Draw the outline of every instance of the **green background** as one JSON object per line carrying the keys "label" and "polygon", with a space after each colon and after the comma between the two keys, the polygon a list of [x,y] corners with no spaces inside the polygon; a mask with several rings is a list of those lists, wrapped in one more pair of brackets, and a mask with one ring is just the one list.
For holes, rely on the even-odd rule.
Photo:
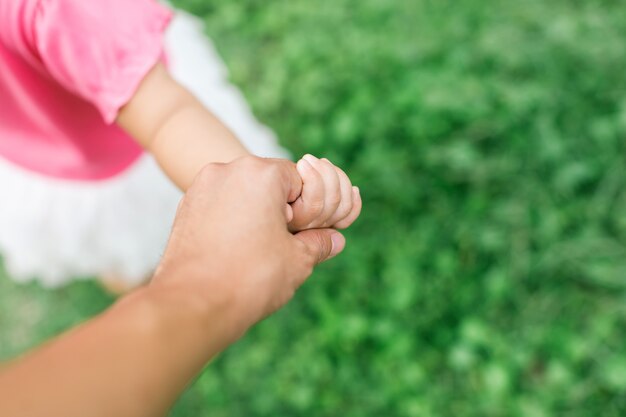
{"label": "green background", "polygon": [[[179,0],[174,3],[204,17],[210,35],[229,66],[233,81],[242,88],[261,120],[273,127],[295,156],[307,152],[327,157],[345,169],[362,191],[365,206],[361,220],[347,232],[347,253],[319,269],[288,307],[260,325],[208,367],[177,405],[172,416],[378,416],[626,416],[626,5],[625,1],[333,0]],[[0,279],[0,357],[8,358],[105,308],[112,300],[90,282],[48,292],[35,285],[17,286],[4,277]]]}

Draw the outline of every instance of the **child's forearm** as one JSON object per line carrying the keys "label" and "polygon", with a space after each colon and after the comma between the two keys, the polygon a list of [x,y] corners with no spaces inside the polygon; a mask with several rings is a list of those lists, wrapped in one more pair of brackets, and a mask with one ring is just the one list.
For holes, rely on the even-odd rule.
{"label": "child's forearm", "polygon": [[190,105],[181,107],[166,120],[155,135],[148,149],[169,177],[184,191],[190,186],[194,178],[205,165],[212,162],[229,162],[241,156],[248,154],[246,150],[230,131],[214,116],[198,104],[190,103]]}
{"label": "child's forearm", "polygon": [[147,75],[134,96],[120,112],[117,123],[123,128],[153,155],[165,172],[182,190],[186,190],[203,166],[212,162],[228,162],[248,153],[244,146],[239,142],[232,132],[213,115],[189,92],[170,77],[163,66],[159,64]]}

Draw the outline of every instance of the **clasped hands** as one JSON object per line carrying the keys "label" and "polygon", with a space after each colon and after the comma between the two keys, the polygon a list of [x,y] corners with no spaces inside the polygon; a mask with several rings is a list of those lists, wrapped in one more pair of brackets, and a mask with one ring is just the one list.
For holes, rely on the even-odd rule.
{"label": "clasped hands", "polygon": [[221,315],[232,318],[232,339],[236,339],[250,326],[283,306],[310,275],[316,265],[338,255],[345,248],[345,239],[337,229],[347,228],[359,217],[362,205],[359,189],[353,186],[347,175],[328,160],[306,155],[296,164],[288,160],[268,159],[247,156],[227,164],[209,164],[201,172],[181,202],[168,246],[160,266],[155,274],[151,287],[168,289],[175,288],[187,293],[200,305],[208,301],[221,307]]}
{"label": "clasped hands", "polygon": [[246,156],[226,164],[210,164],[203,169],[181,201],[165,254],[150,284],[129,294],[100,315],[4,366],[0,371],[0,415],[20,417],[89,417],[93,416],[150,417],[165,414],[185,387],[206,363],[243,335],[252,325],[283,306],[310,275],[316,265],[340,253],[345,248],[345,239],[337,229],[348,227],[359,215],[362,203],[359,193],[344,173],[328,161],[308,155],[298,163]]}

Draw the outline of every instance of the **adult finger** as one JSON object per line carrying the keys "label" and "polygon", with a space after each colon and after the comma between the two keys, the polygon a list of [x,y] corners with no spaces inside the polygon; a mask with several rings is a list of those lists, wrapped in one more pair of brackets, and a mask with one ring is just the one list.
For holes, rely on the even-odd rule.
{"label": "adult finger", "polygon": [[[291,161],[283,159],[262,158],[254,156],[244,156],[230,163],[233,165],[239,165],[239,172],[249,178],[253,178],[256,184],[261,186],[258,190],[269,194],[281,199],[281,203],[290,203],[296,200],[302,191],[302,180],[296,169],[296,165]],[[279,191],[280,195],[273,193]]]}
{"label": "adult finger", "polygon": [[343,251],[346,244],[345,237],[339,232],[333,229],[312,229],[300,232],[294,235],[296,239],[300,240],[304,245],[305,254],[308,258],[311,268],[334,257]]}
{"label": "adult finger", "polygon": [[280,175],[283,192],[287,203],[291,203],[297,200],[297,199],[301,194],[303,190],[303,182],[301,176],[298,171],[295,163],[289,160],[283,159],[272,159],[268,158],[265,160],[271,162],[274,166],[278,166],[280,169],[279,173]]}

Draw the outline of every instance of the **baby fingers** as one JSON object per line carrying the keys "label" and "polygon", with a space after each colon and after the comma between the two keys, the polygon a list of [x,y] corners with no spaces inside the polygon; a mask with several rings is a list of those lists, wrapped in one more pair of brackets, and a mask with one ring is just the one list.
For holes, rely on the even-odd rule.
{"label": "baby fingers", "polygon": [[293,220],[289,223],[290,231],[296,231],[313,228],[319,228],[334,227],[340,229],[346,228],[356,220],[360,213],[362,204],[357,187],[353,187],[349,178],[344,171],[334,165],[327,159],[319,159],[311,155],[305,155],[296,165],[303,181],[302,194],[291,206],[293,210]]}
{"label": "baby fingers", "polygon": [[[349,178],[344,171],[339,168],[340,167],[333,166],[339,179],[339,191],[341,195],[340,203],[339,204],[335,211],[326,222],[327,225],[331,227],[345,218],[352,212],[353,206],[353,195],[352,184]],[[327,161],[329,160],[323,159]]]}
{"label": "baby fingers", "polygon": [[353,200],[352,208],[350,212],[346,217],[339,221],[332,226],[337,229],[345,229],[349,227],[359,216],[361,212],[362,208],[362,199],[360,193],[359,187],[352,187],[352,202]]}
{"label": "baby fingers", "polygon": [[301,159],[297,164],[297,169],[302,179],[303,183],[302,194],[291,206],[293,211],[293,216],[289,226],[292,231],[297,231],[319,226],[315,224],[323,212],[325,205],[325,186],[321,174],[305,159]]}
{"label": "baby fingers", "polygon": [[311,155],[305,155],[304,159],[310,163],[318,172],[321,176],[324,183],[325,196],[324,197],[324,207],[318,218],[318,226],[324,227],[330,225],[330,221],[339,207],[342,201],[342,196],[340,184],[340,179],[336,167],[326,159],[319,159]]}

